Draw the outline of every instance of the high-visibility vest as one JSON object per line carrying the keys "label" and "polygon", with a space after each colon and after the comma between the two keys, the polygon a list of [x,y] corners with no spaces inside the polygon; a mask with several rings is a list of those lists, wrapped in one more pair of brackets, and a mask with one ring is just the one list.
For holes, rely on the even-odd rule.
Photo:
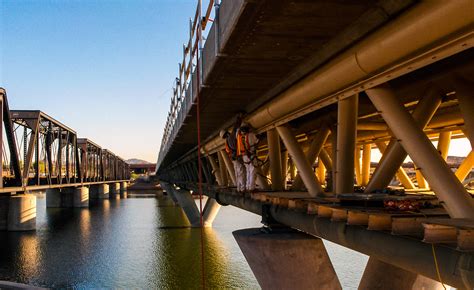
{"label": "high-visibility vest", "polygon": [[237,134],[237,156],[241,156],[246,155],[247,150],[246,149],[246,139],[245,135],[242,134],[241,131],[238,131]]}

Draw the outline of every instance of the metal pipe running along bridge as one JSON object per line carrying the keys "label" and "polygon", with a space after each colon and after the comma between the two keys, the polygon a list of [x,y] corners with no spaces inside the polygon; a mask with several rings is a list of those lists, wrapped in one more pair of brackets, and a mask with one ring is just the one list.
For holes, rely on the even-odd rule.
{"label": "metal pipe running along bridge", "polygon": [[103,149],[91,140],[78,138],[75,131],[44,113],[40,111],[18,110],[9,110],[6,90],[0,87],[0,118],[2,122],[0,136],[2,145],[0,155],[1,164],[0,171],[0,230],[20,231],[27,230],[34,230],[36,226],[36,196],[29,194],[31,191],[46,190],[47,207],[88,207],[90,198],[108,198],[110,194],[114,195],[124,193],[130,178],[129,166],[124,160],[107,149]]}
{"label": "metal pipe running along bridge", "polygon": [[[341,1],[227,0],[222,2],[212,1],[203,9],[201,0],[190,24],[190,39],[185,44],[157,163],[156,173],[164,188],[182,206],[192,226],[211,226],[221,205],[232,205],[260,215],[273,234],[264,234],[250,230],[233,233],[262,288],[302,288],[337,289],[341,287],[321,239],[326,239],[370,256],[359,289],[439,289],[443,283],[462,289],[474,289],[474,200],[466,181],[474,165],[474,49],[474,6],[471,0],[441,1]],[[262,162],[257,179],[259,192],[242,195],[235,192],[235,173],[218,132],[231,126],[237,113],[246,112],[244,120],[263,136],[256,154]],[[446,162],[451,139],[469,138],[471,150],[456,170],[452,171]],[[195,205],[190,194],[198,192],[209,197],[202,214]],[[372,150],[380,150],[382,157],[372,169]],[[405,170],[402,165],[408,155],[413,162],[415,171]]]}

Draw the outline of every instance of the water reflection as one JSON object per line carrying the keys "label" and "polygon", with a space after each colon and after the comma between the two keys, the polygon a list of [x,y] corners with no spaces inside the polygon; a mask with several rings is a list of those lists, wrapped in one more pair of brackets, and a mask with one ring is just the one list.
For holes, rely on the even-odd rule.
{"label": "water reflection", "polygon": [[[90,209],[60,209],[54,208],[46,209],[45,198],[38,198],[37,232],[33,233],[0,232],[0,279],[26,283],[37,286],[67,288],[71,287],[88,288],[201,288],[200,229],[190,229],[182,210],[166,197],[161,196],[157,198],[139,198],[117,199],[91,201]],[[204,228],[205,262],[206,283],[209,288],[258,288],[257,283],[231,235],[231,231],[246,225],[240,219],[235,220],[235,214],[222,214],[220,221],[216,223],[216,228]],[[252,216],[249,220],[258,225],[259,219]],[[224,211],[233,210],[229,206]]]}

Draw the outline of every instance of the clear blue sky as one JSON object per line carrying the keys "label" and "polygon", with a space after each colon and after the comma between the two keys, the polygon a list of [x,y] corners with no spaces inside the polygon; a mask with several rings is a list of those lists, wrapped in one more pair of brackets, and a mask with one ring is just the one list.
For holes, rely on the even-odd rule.
{"label": "clear blue sky", "polygon": [[189,18],[193,15],[196,5],[196,0],[76,0],[46,0],[42,1],[0,0],[0,86],[7,90],[11,109],[39,109],[76,130],[79,137],[87,137],[127,159],[134,157],[156,162],[164,124],[168,111],[172,83],[177,74],[178,64],[182,58],[182,46],[189,36]]}

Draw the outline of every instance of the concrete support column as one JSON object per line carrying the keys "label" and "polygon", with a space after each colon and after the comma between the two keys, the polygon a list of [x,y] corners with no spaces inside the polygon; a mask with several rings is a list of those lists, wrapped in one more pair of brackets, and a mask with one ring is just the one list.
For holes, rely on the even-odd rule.
{"label": "concrete support column", "polygon": [[362,156],[362,164],[361,175],[362,181],[361,185],[366,187],[369,182],[370,177],[371,159],[371,144],[365,144],[363,145]]}
{"label": "concrete support column", "polygon": [[8,231],[30,231],[36,229],[36,196],[23,194],[21,195],[14,195],[9,198],[8,213],[8,225],[7,227]]}
{"label": "concrete support column", "polygon": [[291,156],[292,160],[294,161],[300,175],[307,189],[309,194],[314,197],[321,195],[325,195],[324,191],[316,177],[311,166],[308,161],[291,130],[286,126],[280,126],[276,128],[278,132]]}
{"label": "concrete support column", "polygon": [[221,157],[224,162],[225,166],[230,177],[233,185],[237,185],[235,171],[233,164],[231,160],[227,154],[224,150],[222,150],[218,153],[220,153]]}
{"label": "concrete support column", "polygon": [[108,199],[110,194],[110,188],[108,184],[101,184],[97,185],[98,198],[101,199]]}
{"label": "concrete support column", "polygon": [[357,128],[358,106],[358,95],[354,95],[354,96],[338,101],[338,113],[337,136],[337,175],[335,193],[352,193],[354,190],[354,158],[356,138]]}
{"label": "concrete support column", "polygon": [[163,188],[168,192],[170,192],[178,202],[178,203],[183,210],[187,218],[192,227],[200,227],[200,213],[198,209],[190,192],[185,190],[176,188],[174,185],[166,183],[162,183]]}
{"label": "concrete support column", "polygon": [[420,289],[427,290],[444,290],[443,285],[437,281],[428,278],[418,274],[414,273],[408,271],[381,261],[372,257],[369,260],[360,283],[358,289],[363,290],[397,290],[401,289],[408,290],[416,290]]}
{"label": "concrete support column", "polygon": [[377,110],[381,112],[382,116],[399,142],[417,165],[420,166],[423,174],[428,180],[432,188],[438,197],[443,203],[451,217],[456,218],[474,218],[474,202],[470,195],[446,164],[431,142],[397,98],[388,85],[380,85],[380,86],[367,90],[367,94]]}
{"label": "concrete support column", "polygon": [[[396,174],[397,177],[405,189],[415,189],[415,186],[405,171],[402,167],[399,167]],[[385,142],[376,142],[376,145],[382,155],[384,154],[387,148],[387,144],[386,146]]]}
{"label": "concrete support column", "polygon": [[7,230],[8,226],[8,215],[9,201],[9,197],[7,196],[0,196],[0,231]]}
{"label": "concrete support column", "polygon": [[128,194],[127,191],[128,187],[128,183],[126,182],[121,182],[120,185],[120,197],[123,198],[127,198]]}
{"label": "concrete support column", "polygon": [[120,185],[120,192],[123,192],[127,191],[128,187],[128,183],[126,182],[121,182]]}
{"label": "concrete support column", "polygon": [[437,148],[442,157],[446,162],[450,145],[450,144],[452,132],[448,132],[450,131],[446,132],[441,132],[439,135],[438,144]]}
{"label": "concrete support column", "polygon": [[49,208],[58,208],[62,207],[62,197],[60,189],[56,188],[51,188],[46,190],[46,207]]}
{"label": "concrete support column", "polygon": [[[326,142],[330,132],[329,127],[323,126],[317,133],[312,141],[306,154],[306,157],[311,166],[315,162],[317,158],[320,154],[323,147]],[[292,189],[297,190],[301,190],[303,185],[302,180],[300,174],[297,174],[292,185]],[[323,183],[322,179],[318,180]]]}
{"label": "concrete support column", "polygon": [[88,207],[89,207],[89,188],[85,187],[77,187],[79,188],[74,188],[72,192],[73,198],[73,207],[81,208]]}
{"label": "concrete support column", "polygon": [[115,195],[120,194],[120,183],[110,183],[109,186],[109,194],[111,195]]}
{"label": "concrete support column", "polygon": [[324,245],[321,239],[310,236],[301,232],[291,231],[285,232],[263,233],[257,228],[234,231],[233,234],[237,242],[256,278],[262,289],[342,289],[339,281]]}
{"label": "concrete support column", "polygon": [[217,203],[217,201],[216,200],[212,198],[208,198],[208,199],[203,210],[203,221],[204,227],[211,227],[221,207],[221,205]]}
{"label": "concrete support column", "polygon": [[[388,186],[393,177],[403,163],[407,155],[405,150],[400,142],[394,138],[389,143],[375,171],[366,188],[365,192],[368,193],[378,189],[383,189]],[[435,90],[431,90],[421,99],[413,112],[413,118],[419,127],[420,128],[425,128],[437,110],[441,103],[441,94]],[[406,115],[409,115],[404,108]]]}
{"label": "concrete support column", "polygon": [[271,184],[272,190],[281,191],[285,188],[283,183],[281,170],[282,170],[281,153],[280,139],[276,129],[272,129],[267,132],[268,152],[269,157],[270,173],[272,185]]}

